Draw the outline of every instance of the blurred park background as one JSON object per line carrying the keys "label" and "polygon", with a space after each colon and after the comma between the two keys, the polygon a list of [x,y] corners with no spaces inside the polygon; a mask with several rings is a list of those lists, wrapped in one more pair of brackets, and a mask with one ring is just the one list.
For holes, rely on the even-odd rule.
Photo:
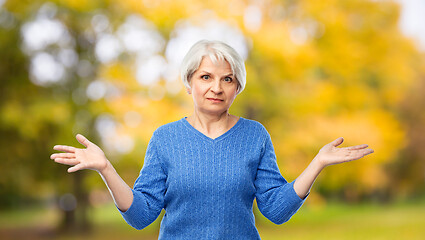
{"label": "blurred park background", "polygon": [[[257,223],[262,239],[423,239],[425,222],[425,45],[411,34],[415,24],[425,29],[423,20],[403,11],[400,1],[380,0],[264,0],[223,0],[205,1],[183,0],[19,0],[0,0],[0,239],[157,239],[160,218],[143,231],[136,231],[126,224],[116,209],[100,176],[91,170],[68,175],[66,166],[56,164],[49,159],[55,144],[79,145],[74,136],[81,133],[100,146],[126,182],[132,186],[142,165],[147,144],[156,127],[192,114],[192,98],[186,94],[179,77],[179,64],[189,47],[201,38],[223,40],[232,46],[246,59],[247,87],[236,99],[230,113],[262,122],[271,134],[281,171],[289,182],[295,179],[323,145],[341,136],[345,138],[344,146],[368,143],[376,152],[362,160],[327,168],[318,179],[305,205],[287,224],[277,226],[268,221],[254,208]],[[425,12],[424,4],[409,9]]]}

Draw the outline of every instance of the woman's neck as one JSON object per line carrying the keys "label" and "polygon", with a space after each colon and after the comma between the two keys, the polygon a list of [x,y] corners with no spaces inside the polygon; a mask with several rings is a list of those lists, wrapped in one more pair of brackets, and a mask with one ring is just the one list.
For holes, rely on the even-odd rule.
{"label": "woman's neck", "polygon": [[231,115],[226,111],[221,114],[217,115],[211,115],[198,112],[195,110],[192,116],[188,116],[187,120],[193,127],[207,136],[213,139],[223,134],[227,131],[234,126],[238,118],[235,116]]}

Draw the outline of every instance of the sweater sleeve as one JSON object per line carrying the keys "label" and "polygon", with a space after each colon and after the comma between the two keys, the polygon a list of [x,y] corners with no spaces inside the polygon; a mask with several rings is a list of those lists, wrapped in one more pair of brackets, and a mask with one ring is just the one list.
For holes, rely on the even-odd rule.
{"label": "sweater sleeve", "polygon": [[294,182],[288,183],[281,174],[278,167],[275,153],[270,136],[267,131],[267,135],[263,147],[255,181],[257,206],[262,214],[271,221],[276,224],[281,224],[289,220],[303,204],[306,198],[302,199],[296,194],[293,186]]}
{"label": "sweater sleeve", "polygon": [[133,201],[129,209],[124,212],[118,209],[126,222],[131,226],[139,230],[144,228],[153,222],[159,215],[164,205],[164,200],[166,176],[165,172],[159,158],[156,147],[156,139],[155,132],[148,144],[145,156],[143,168],[141,170],[139,176],[136,180],[132,190],[133,194]]}

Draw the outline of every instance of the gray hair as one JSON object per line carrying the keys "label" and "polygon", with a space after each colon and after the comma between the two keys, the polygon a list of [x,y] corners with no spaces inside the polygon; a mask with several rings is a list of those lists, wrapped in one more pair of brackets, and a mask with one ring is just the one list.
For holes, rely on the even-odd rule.
{"label": "gray hair", "polygon": [[246,71],[243,58],[231,47],[225,43],[219,41],[215,41],[201,40],[194,44],[190,49],[184,58],[181,67],[181,78],[186,88],[190,89],[190,80],[193,74],[199,67],[203,57],[208,56],[214,64],[219,60],[226,60],[229,64],[236,79],[238,84],[237,94],[241,93],[244,89],[246,84]]}

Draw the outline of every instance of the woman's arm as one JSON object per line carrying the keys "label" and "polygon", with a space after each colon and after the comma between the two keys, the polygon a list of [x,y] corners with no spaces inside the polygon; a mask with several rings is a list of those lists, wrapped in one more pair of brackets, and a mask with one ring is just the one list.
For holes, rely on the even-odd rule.
{"label": "woman's arm", "polygon": [[297,194],[300,198],[305,198],[309,192],[315,180],[323,169],[327,166],[355,160],[359,159],[365,156],[374,152],[372,149],[367,149],[368,145],[364,144],[360,145],[342,148],[336,148],[345,140],[341,137],[324,146],[315,157],[309,165],[300,175],[294,182],[294,189]]}
{"label": "woman's arm", "polygon": [[72,166],[67,171],[71,173],[79,170],[88,169],[94,170],[98,172],[107,186],[116,205],[121,211],[126,211],[131,205],[133,201],[133,193],[131,189],[118,174],[101,149],[96,145],[92,143],[86,138],[80,134],[77,134],[76,139],[87,148],[77,148],[69,146],[57,145],[52,149],[65,152],[66,153],[58,153],[52,154],[50,158],[59,163]]}

